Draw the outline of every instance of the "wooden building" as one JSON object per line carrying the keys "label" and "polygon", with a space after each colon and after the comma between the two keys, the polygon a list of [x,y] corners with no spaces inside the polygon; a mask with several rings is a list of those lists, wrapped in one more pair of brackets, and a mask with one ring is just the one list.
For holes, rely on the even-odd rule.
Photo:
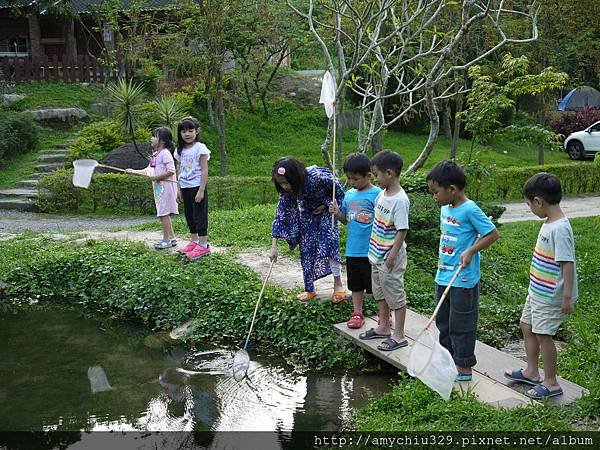
{"label": "wooden building", "polygon": [[[109,49],[114,47],[114,37],[111,29],[106,29],[101,33],[94,30],[98,24],[90,17],[104,0],[0,0],[0,57],[23,58],[46,58],[51,59],[55,56],[60,60],[67,58],[74,58],[78,55],[100,56],[102,49],[100,43]],[[173,0],[143,0],[143,10],[160,10],[173,3]],[[71,14],[53,14],[57,7],[68,9]],[[123,9],[134,0],[122,0]]]}

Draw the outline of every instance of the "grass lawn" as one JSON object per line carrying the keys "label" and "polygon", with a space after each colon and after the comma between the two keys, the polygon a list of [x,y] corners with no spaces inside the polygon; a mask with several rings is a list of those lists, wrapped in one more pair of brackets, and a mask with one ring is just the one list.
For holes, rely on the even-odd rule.
{"label": "grass lawn", "polygon": [[[228,170],[229,175],[258,176],[268,175],[275,160],[281,156],[292,155],[309,165],[314,164],[323,165],[320,148],[326,133],[326,117],[321,107],[300,106],[290,101],[284,100],[273,105],[271,117],[265,119],[261,114],[253,114],[241,109],[227,119]],[[509,142],[493,142],[485,146],[475,146],[473,156],[478,153],[477,158],[487,164],[495,164],[501,167],[537,165],[537,148]],[[384,137],[384,147],[398,151],[405,161],[405,167],[416,160],[427,140],[427,136],[393,131],[387,131]],[[216,129],[209,125],[200,112],[195,112],[200,116],[203,130],[201,138],[213,152],[209,165],[211,174],[219,174],[219,149]],[[452,143],[444,136],[440,136],[431,155],[425,165],[425,169],[430,168],[435,162],[448,158]],[[343,134],[343,153],[346,155],[356,150],[357,130],[345,130]],[[572,162],[564,152],[553,151],[546,153],[545,163],[567,163]],[[471,141],[461,140],[459,146],[459,158],[466,161],[471,150]]]}
{"label": "grass lawn", "polygon": [[[228,113],[227,121],[228,174],[239,176],[269,176],[273,162],[281,156],[292,155],[309,165],[313,164],[324,165],[320,150],[326,131],[327,123],[323,108],[316,106],[302,105],[286,99],[277,98],[271,100],[271,116],[265,119],[261,113],[253,114],[241,107]],[[9,106],[13,109],[20,110],[48,107],[80,107],[89,111],[90,104],[103,98],[104,88],[98,84],[89,85],[40,82],[42,83],[20,83],[14,87],[14,92],[27,94],[26,98]],[[485,164],[495,164],[500,167],[537,165],[537,149],[530,146],[507,142],[493,142],[486,146],[475,146],[473,155]],[[416,160],[427,140],[427,136],[388,130],[384,136],[384,146],[400,153],[405,162],[405,167]],[[197,110],[193,113],[200,117],[202,124],[202,139],[213,152],[209,165],[211,175],[220,174],[220,157],[216,128],[209,124],[204,111]],[[0,187],[8,187],[32,166],[33,154],[13,161],[0,170]],[[451,145],[447,138],[440,136],[431,155],[424,166],[426,170],[436,162],[448,157]],[[357,129],[344,130],[342,138],[344,156],[356,150]],[[555,151],[546,153],[546,163],[571,162],[565,153]],[[61,141],[65,132],[56,130],[57,138],[52,137],[52,133],[43,133],[42,148],[49,148],[53,140]],[[471,141],[461,140],[458,153],[460,159],[467,160],[471,151]]]}
{"label": "grass lawn", "polygon": [[105,93],[104,88],[102,84],[92,83],[86,86],[80,83],[35,82],[37,83],[19,83],[14,86],[13,93],[22,94],[26,94],[25,98],[11,104],[9,108],[20,111],[25,110],[49,108],[74,107],[82,108],[88,112],[91,104],[102,100]]}

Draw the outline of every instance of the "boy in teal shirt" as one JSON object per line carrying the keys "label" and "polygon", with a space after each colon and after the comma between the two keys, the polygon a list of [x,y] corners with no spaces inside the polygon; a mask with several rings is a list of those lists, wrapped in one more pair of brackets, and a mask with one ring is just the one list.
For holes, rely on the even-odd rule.
{"label": "boy in teal shirt", "polygon": [[462,265],[460,273],[450,290],[448,297],[440,309],[436,318],[436,324],[440,332],[439,341],[452,355],[458,371],[457,381],[472,381],[472,367],[476,364],[475,349],[479,302],[480,260],[480,251],[488,247],[498,239],[499,235],[493,223],[473,201],[467,198],[464,192],[466,178],[463,168],[452,161],[442,161],[435,165],[427,176],[426,180],[434,199],[441,205],[440,220],[441,237],[440,238],[438,268],[436,276],[436,300],[440,298],[456,270]]}
{"label": "boy in teal shirt", "polygon": [[347,268],[348,287],[352,292],[353,311],[347,323],[347,327],[355,329],[360,328],[364,325],[363,304],[365,295],[372,295],[371,272],[371,265],[368,259],[369,243],[374,215],[375,200],[381,189],[371,184],[370,160],[365,154],[356,153],[348,156],[344,164],[343,169],[352,188],[348,190],[340,208],[334,200],[329,209],[340,222],[347,224],[346,260]]}

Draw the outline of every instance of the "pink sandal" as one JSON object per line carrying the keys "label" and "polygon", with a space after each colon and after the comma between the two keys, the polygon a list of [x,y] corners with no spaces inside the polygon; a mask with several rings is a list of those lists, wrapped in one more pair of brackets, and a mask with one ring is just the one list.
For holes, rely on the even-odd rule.
{"label": "pink sandal", "polygon": [[363,314],[359,312],[353,312],[350,318],[347,322],[347,327],[353,329],[357,329],[361,328],[364,324],[365,323],[365,319]]}

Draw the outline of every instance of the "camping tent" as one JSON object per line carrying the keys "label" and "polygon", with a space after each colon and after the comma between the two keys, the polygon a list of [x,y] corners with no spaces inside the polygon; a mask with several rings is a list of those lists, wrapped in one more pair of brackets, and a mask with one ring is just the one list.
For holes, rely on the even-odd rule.
{"label": "camping tent", "polygon": [[592,87],[586,86],[581,86],[570,91],[561,101],[557,103],[557,109],[561,111],[571,111],[588,106],[600,109],[600,92]]}

